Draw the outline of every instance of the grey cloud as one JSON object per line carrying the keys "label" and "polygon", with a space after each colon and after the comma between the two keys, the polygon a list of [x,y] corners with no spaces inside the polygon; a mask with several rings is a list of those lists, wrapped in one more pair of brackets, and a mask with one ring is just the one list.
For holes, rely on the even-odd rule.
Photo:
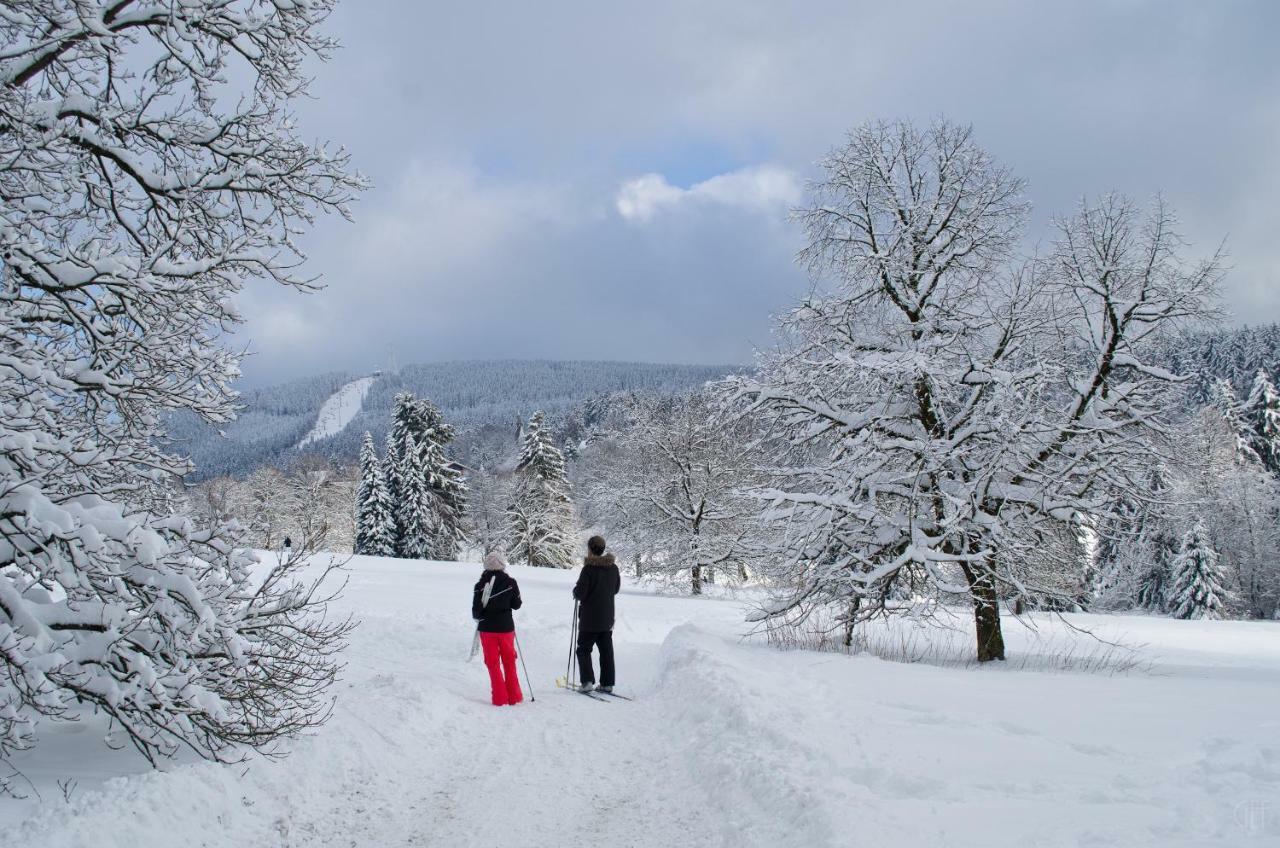
{"label": "grey cloud", "polygon": [[[253,382],[322,369],[357,369],[396,353],[401,361],[496,356],[594,357],[702,361],[740,360],[768,339],[769,317],[805,290],[806,280],[790,261],[799,236],[784,220],[785,196],[758,203],[690,202],[708,179],[763,170],[802,179],[847,128],[867,119],[946,115],[974,124],[980,141],[1027,180],[1037,209],[1033,235],[1042,235],[1051,214],[1069,212],[1078,197],[1115,188],[1142,198],[1162,190],[1180,212],[1195,252],[1211,251],[1225,236],[1234,263],[1226,298],[1238,321],[1280,321],[1280,254],[1275,198],[1280,195],[1280,65],[1274,48],[1280,5],[1269,2],[884,3],[422,4],[387,0],[344,0],[329,27],[346,45],[331,63],[315,68],[314,100],[299,106],[306,131],[347,144],[377,186],[358,205],[355,225],[324,220],[306,243],[329,289],[306,298],[253,285],[242,302],[249,321],[241,337],[261,353],[245,366]],[[626,219],[617,206],[625,185],[648,178],[647,214]]]}

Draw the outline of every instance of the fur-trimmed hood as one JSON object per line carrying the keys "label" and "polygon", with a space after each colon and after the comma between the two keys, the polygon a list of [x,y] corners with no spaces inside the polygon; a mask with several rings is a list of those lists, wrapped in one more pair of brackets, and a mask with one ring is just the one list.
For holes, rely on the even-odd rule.
{"label": "fur-trimmed hood", "polygon": [[613,553],[606,553],[600,556],[589,554],[584,558],[584,566],[588,566],[607,567],[616,565]]}

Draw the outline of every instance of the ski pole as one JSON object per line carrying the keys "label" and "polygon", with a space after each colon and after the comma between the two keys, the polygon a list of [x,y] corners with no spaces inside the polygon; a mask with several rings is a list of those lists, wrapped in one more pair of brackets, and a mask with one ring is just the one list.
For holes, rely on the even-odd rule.
{"label": "ski pole", "polygon": [[527,670],[525,663],[523,651],[520,645],[518,637],[518,631],[515,634],[515,642],[518,655],[526,677],[526,684],[528,689],[531,702],[536,702],[536,698],[532,690],[531,679]]}
{"label": "ski pole", "polygon": [[566,670],[566,682],[572,686],[573,682],[573,665],[574,651],[577,633],[578,609],[578,600],[575,599],[574,607],[571,622],[569,653]]}

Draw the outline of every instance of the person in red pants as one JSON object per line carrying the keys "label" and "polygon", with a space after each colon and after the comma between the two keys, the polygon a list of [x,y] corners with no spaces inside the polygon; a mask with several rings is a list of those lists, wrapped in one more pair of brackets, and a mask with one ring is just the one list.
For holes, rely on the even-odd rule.
{"label": "person in red pants", "polygon": [[477,623],[485,664],[490,675],[492,702],[494,706],[515,705],[523,700],[517,672],[514,623],[512,611],[521,608],[522,602],[517,581],[505,572],[506,564],[498,553],[489,553],[484,560],[484,573],[474,588],[472,614]]}

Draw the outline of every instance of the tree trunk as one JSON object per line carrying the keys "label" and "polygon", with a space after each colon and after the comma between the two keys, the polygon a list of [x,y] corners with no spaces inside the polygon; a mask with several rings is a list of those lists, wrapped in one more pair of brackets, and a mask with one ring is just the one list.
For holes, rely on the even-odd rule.
{"label": "tree trunk", "polygon": [[973,597],[977,642],[977,657],[979,662],[988,662],[994,660],[1005,661],[1005,652],[999,610],[999,601],[995,588],[994,576],[987,570],[979,568],[965,568]]}
{"label": "tree trunk", "polygon": [[691,582],[691,591],[693,595],[702,595],[702,583],[701,564],[695,564],[692,568],[691,573],[692,577]]}
{"label": "tree trunk", "polygon": [[860,607],[861,596],[855,595],[850,602],[845,624],[844,647],[847,649],[851,648],[856,620],[857,614]]}

